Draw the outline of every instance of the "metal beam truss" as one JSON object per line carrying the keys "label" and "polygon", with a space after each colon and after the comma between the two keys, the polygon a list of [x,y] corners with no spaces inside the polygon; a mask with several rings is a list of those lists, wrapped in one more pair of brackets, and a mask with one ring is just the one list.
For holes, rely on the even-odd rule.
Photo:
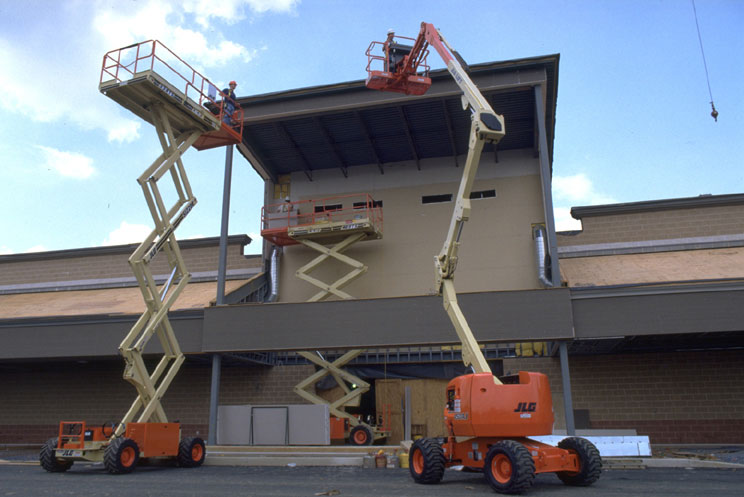
{"label": "metal beam truss", "polygon": [[[155,225],[153,230],[128,259],[147,308],[118,347],[125,361],[124,379],[136,388],[138,395],[112,436],[116,437],[121,435],[126,424],[137,418],[137,422],[168,422],[160,400],[178,371],[184,359],[167,314],[170,309],[191,278],[185,266],[175,235],[175,230],[196,203],[180,157],[201,135],[203,131],[189,131],[175,135],[162,104],[155,104],[151,110],[154,123],[163,152],[138,178]],[[157,335],[164,354],[151,373],[148,369],[142,355],[152,335]],[[162,251],[166,257],[170,272],[168,280],[159,287],[148,264]],[[170,176],[178,198],[167,208],[157,182],[166,176]]]}

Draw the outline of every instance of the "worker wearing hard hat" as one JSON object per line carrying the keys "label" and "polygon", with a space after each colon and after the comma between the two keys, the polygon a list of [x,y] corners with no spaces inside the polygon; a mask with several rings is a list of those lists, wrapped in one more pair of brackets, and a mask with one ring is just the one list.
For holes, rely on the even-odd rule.
{"label": "worker wearing hard hat", "polygon": [[231,119],[237,105],[236,100],[235,89],[237,85],[235,80],[229,82],[229,87],[222,90],[224,101],[224,109],[223,121],[227,124],[231,124],[232,120]]}

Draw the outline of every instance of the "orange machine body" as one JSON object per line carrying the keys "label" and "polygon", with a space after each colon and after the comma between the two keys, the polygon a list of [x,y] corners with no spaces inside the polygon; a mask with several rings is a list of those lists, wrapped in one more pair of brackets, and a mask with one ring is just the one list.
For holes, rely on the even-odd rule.
{"label": "orange machine body", "polygon": [[178,456],[180,436],[180,423],[149,423],[128,423],[126,427],[125,437],[134,440],[140,449],[142,457]]}
{"label": "orange machine body", "polygon": [[[124,437],[134,440],[139,448],[141,457],[177,456],[179,451],[180,433],[180,423],[128,423],[125,430]],[[106,427],[91,427],[83,421],[62,421],[60,425],[57,449],[91,449],[91,444],[95,442],[107,442],[114,429],[110,427],[110,432],[106,434]]]}
{"label": "orange machine body", "polygon": [[481,373],[464,375],[453,379],[447,386],[447,403],[444,414],[446,422],[455,436],[502,437],[516,437],[546,435],[551,434],[554,420],[549,382],[545,374],[530,372],[519,372],[519,384],[495,384],[491,373]]}
{"label": "orange machine body", "polygon": [[450,435],[443,447],[447,466],[460,465],[482,469],[486,454],[492,445],[502,440],[509,439],[518,441],[529,450],[535,463],[535,472],[578,471],[580,463],[576,455],[566,450],[526,438],[530,436],[548,435],[552,433],[554,418],[549,380],[545,374],[520,371],[517,383],[496,384],[491,373],[479,373],[460,376],[451,380],[447,387],[447,402],[444,413],[447,427]]}

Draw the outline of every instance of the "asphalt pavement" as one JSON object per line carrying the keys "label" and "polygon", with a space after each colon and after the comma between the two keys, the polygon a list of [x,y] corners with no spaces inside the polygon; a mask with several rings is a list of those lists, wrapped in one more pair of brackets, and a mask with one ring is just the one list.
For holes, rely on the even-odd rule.
{"label": "asphalt pavement", "polygon": [[[33,461],[6,461],[0,466],[0,496],[209,496],[296,497],[330,495],[342,497],[438,497],[472,497],[478,495],[495,495],[481,474],[447,470],[441,483],[433,485],[421,485],[413,482],[407,469],[367,469],[360,467],[240,467],[206,466],[189,469],[165,466],[139,467],[131,474],[109,475],[101,464],[77,463],[66,473],[47,473]],[[744,495],[744,469],[649,468],[630,470],[606,470],[592,487],[567,487],[552,474],[538,475],[533,486],[525,495],[558,497],[567,496],[659,496],[690,497],[713,496],[720,497]]]}

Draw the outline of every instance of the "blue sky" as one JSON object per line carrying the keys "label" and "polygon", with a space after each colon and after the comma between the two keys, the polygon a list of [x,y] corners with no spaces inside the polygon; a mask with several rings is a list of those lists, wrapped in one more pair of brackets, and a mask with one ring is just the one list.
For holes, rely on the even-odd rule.
{"label": "blue sky", "polygon": [[[717,124],[710,116],[708,89],[690,0],[461,1],[241,0],[130,1],[34,0],[20,3],[0,0],[0,255],[142,241],[152,223],[136,178],[161,152],[154,129],[99,93],[97,87],[104,52],[150,38],[158,39],[220,86],[235,78],[238,96],[364,79],[365,50],[371,40],[383,40],[388,29],[415,37],[421,21],[433,22],[470,64],[560,53],[553,189],[558,229],[577,229],[567,212],[571,206],[744,192],[744,34],[744,0],[695,0],[713,94],[720,115]],[[184,155],[184,163],[199,203],[177,231],[180,238],[219,235],[225,150],[190,151]],[[260,251],[259,224],[263,184],[241,155],[235,154],[230,234],[246,233],[257,239],[248,252]]]}

